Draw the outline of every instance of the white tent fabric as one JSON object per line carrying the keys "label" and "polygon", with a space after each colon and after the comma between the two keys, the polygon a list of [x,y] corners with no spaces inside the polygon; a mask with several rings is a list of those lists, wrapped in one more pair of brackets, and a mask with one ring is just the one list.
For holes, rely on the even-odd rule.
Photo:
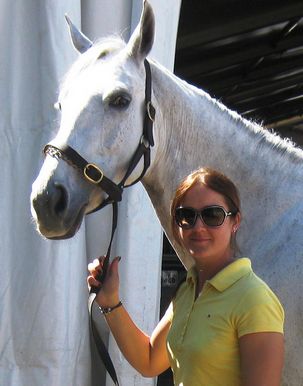
{"label": "white tent fabric", "polygon": [[[92,386],[105,384],[104,374],[94,352],[92,361],[88,326],[86,277],[88,261],[106,251],[110,225],[110,209],[104,209],[103,213],[89,216],[74,239],[62,241],[51,241],[42,239],[35,230],[31,220],[29,197],[32,183],[42,163],[41,148],[50,139],[57,126],[57,118],[53,108],[60,81],[77,54],[72,50],[63,14],[67,12],[77,26],[83,25],[90,38],[96,38],[110,32],[126,32],[137,23],[142,6],[142,1],[100,0],[96,1],[64,0],[23,1],[0,0],[0,45],[2,54],[0,58],[0,143],[2,171],[0,211],[1,215],[0,230],[1,237],[0,304],[0,386]],[[113,252],[122,255],[121,270],[122,298],[133,317],[144,330],[151,331],[158,319],[161,260],[161,230],[143,189],[139,185],[126,192],[121,206],[118,230]],[[152,55],[172,69],[180,2],[170,0],[163,5],[160,0],[151,1],[156,11],[158,36],[165,36],[166,41],[157,41],[158,55]],[[145,380],[126,364],[114,343],[110,339],[110,348],[123,386],[155,384],[155,380]],[[106,326],[97,313],[102,330]],[[165,18],[170,11],[169,23]],[[107,30],[114,25],[116,30]],[[107,378],[106,385],[112,384]]]}
{"label": "white tent fabric", "polygon": [[67,68],[77,55],[65,48],[69,46],[69,38],[62,17],[66,11],[80,23],[80,3],[72,0],[63,2],[41,1],[16,1],[2,0],[0,4],[1,25],[0,42],[2,52],[0,68],[0,123],[2,172],[1,195],[1,268],[0,289],[1,293],[0,318],[0,384],[4,386],[65,385],[90,385],[90,353],[87,323],[85,278],[87,265],[84,226],[73,240],[62,242],[46,241],[37,235],[31,221],[29,198],[32,184],[42,160],[41,147],[49,138],[56,125],[53,107],[59,82]]}

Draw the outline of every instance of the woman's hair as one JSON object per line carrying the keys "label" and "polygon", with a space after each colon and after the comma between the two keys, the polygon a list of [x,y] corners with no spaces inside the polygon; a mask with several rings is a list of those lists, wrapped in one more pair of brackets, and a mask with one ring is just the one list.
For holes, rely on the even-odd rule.
{"label": "woman's hair", "polygon": [[239,194],[237,188],[231,180],[223,174],[218,171],[205,167],[196,170],[183,179],[176,190],[171,205],[170,214],[171,212],[171,224],[174,237],[176,241],[180,244],[178,229],[175,220],[175,211],[177,207],[179,207],[185,195],[195,184],[199,183],[222,195],[225,200],[229,210],[235,214],[240,212],[241,207]]}

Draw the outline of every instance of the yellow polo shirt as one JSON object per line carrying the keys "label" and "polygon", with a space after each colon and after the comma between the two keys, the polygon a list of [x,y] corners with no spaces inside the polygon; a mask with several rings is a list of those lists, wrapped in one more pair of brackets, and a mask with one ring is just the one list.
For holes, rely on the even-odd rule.
{"label": "yellow polo shirt", "polygon": [[276,332],[283,333],[284,311],[278,299],[265,282],[255,275],[251,267],[251,261],[247,258],[241,258],[228,265],[211,279],[206,282],[199,297],[195,300],[196,272],[193,267],[188,273],[186,282],[182,285],[167,311],[167,315],[171,320],[171,326],[167,339],[167,347],[176,386],[237,386],[241,385],[240,374],[240,356],[238,339],[245,334],[260,332]]}

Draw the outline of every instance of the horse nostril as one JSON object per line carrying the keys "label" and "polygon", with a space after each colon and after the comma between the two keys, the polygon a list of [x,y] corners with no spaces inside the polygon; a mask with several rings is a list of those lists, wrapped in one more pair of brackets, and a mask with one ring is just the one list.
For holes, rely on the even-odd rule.
{"label": "horse nostril", "polygon": [[63,186],[59,184],[55,184],[56,192],[54,202],[54,206],[53,206],[55,214],[59,215],[63,213],[67,207],[68,199],[67,191],[66,190]]}

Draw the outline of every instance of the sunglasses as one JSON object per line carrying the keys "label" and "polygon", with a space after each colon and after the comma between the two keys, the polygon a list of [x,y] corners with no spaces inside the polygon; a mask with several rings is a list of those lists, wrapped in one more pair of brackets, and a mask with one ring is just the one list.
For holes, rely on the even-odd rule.
{"label": "sunglasses", "polygon": [[236,214],[233,212],[227,212],[222,206],[212,205],[214,206],[209,206],[199,210],[189,207],[180,207],[176,208],[175,213],[175,220],[178,226],[183,229],[188,229],[193,228],[195,224],[198,216],[204,224],[209,227],[218,227],[222,225],[227,217],[231,216]]}

